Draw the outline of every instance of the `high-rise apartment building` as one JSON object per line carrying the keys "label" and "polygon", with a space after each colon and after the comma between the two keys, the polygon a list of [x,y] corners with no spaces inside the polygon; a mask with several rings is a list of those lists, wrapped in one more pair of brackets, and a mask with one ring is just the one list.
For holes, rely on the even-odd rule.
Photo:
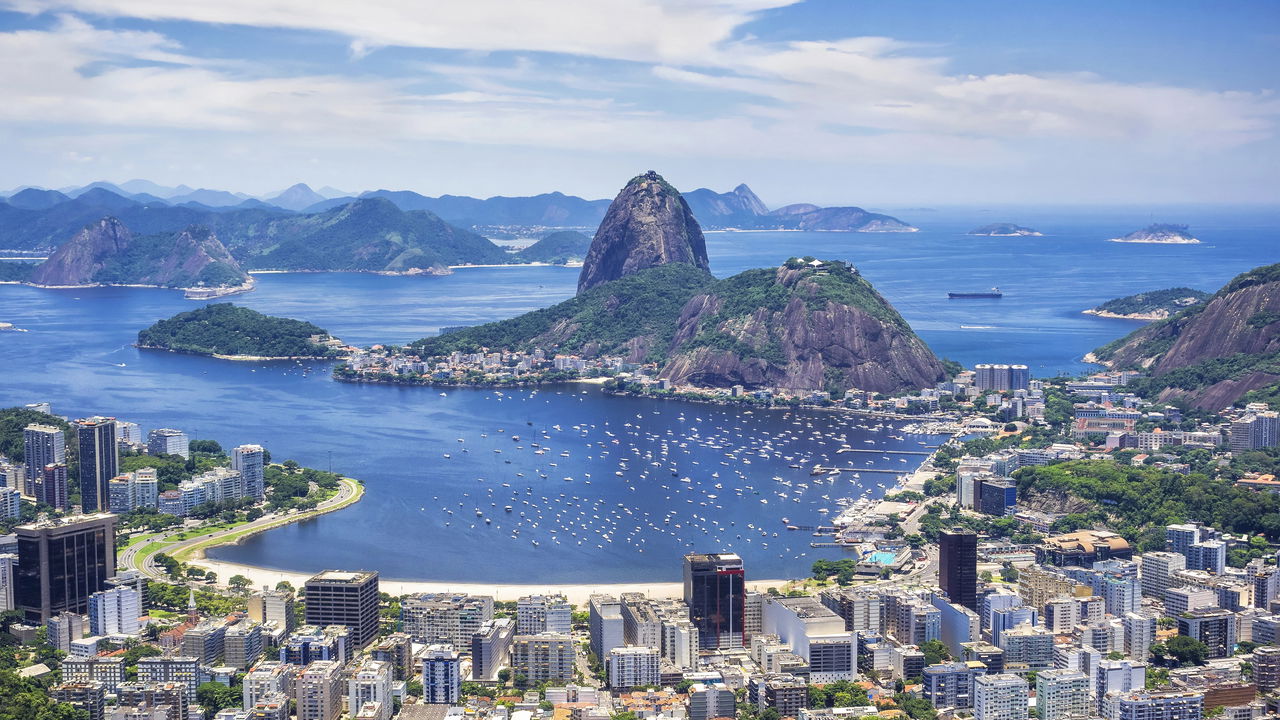
{"label": "high-rise apartment building", "polygon": [[1179,584],[1173,577],[1175,572],[1186,569],[1186,557],[1180,553],[1172,552],[1150,552],[1140,555],[1140,574],[1143,595],[1164,601],[1166,590]]}
{"label": "high-rise apartment building", "polygon": [[735,554],[689,554],[684,557],[684,600],[690,611],[690,619],[698,629],[700,646],[704,649],[724,649],[742,647],[745,642],[745,571],[741,557]]}
{"label": "high-rise apartment building", "polygon": [[79,452],[79,473],[82,509],[86,513],[104,512],[109,511],[109,481],[119,474],[118,449],[115,434],[115,418],[96,416],[74,421]]}
{"label": "high-rise apartment building", "polygon": [[[612,649],[626,644],[624,637],[624,620],[621,603],[615,596],[596,594],[589,598],[589,624],[591,652],[603,663]],[[660,643],[644,643],[652,647],[660,647]]]}
{"label": "high-rise apartment building", "polygon": [[519,598],[517,602],[517,632],[522,635],[546,633],[570,633],[572,623],[572,607],[563,595],[553,594],[551,595],[531,595]]}
{"label": "high-rise apartment building", "polygon": [[294,598],[293,593],[286,590],[265,590],[254,594],[248,599],[248,618],[254,622],[259,623],[275,622],[277,628],[287,632],[293,630],[296,621],[294,611]]}
{"label": "high-rise apartment building", "polygon": [[37,501],[51,506],[59,510],[69,510],[68,467],[62,463],[45,465],[37,480],[34,493]]}
{"label": "high-rise apartment building", "polygon": [[115,575],[115,516],[108,514],[80,515],[19,526],[16,530],[19,560],[15,577],[15,608],[22,610],[29,621],[43,622],[60,612],[86,613],[88,609],[89,597],[107,587],[107,580]]}
{"label": "high-rise apartment building", "polygon": [[1090,699],[1090,677],[1076,670],[1058,669],[1040,671],[1036,677],[1036,701],[1037,715],[1040,720],[1083,720],[1095,714]]}
{"label": "high-rise apartment building", "polygon": [[657,648],[641,646],[622,646],[613,648],[605,659],[608,680],[610,687],[621,690],[635,687],[656,686],[661,683],[660,660],[660,652]]}
{"label": "high-rise apartment building", "polygon": [[1103,716],[1109,720],[1202,720],[1204,695],[1197,692],[1159,692],[1135,691],[1128,693],[1113,693],[1103,699]]}
{"label": "high-rise apartment building", "polygon": [[179,456],[185,459],[190,459],[190,442],[188,436],[180,430],[168,428],[159,428],[151,430],[148,436],[147,447],[149,454],[162,454]]}
{"label": "high-rise apartment building", "polygon": [[691,686],[689,690],[689,720],[711,720],[724,717],[736,717],[736,697],[733,691],[722,683],[715,683],[705,684],[699,683]]}
{"label": "high-rise apartment building", "polygon": [[545,633],[536,635],[516,635],[513,639],[511,649],[511,667],[514,674],[525,676],[528,680],[535,683],[547,680],[561,680],[566,681],[574,677],[574,666],[575,650],[572,636],[567,634]]}
{"label": "high-rise apartment building", "polygon": [[306,583],[305,619],[308,625],[343,625],[349,629],[351,646],[356,650],[362,649],[376,637],[379,625],[379,577],[377,571],[358,571],[354,572],[327,570],[309,579]]}
{"label": "high-rise apartment building", "polygon": [[1259,692],[1265,694],[1271,692],[1280,686],[1280,647],[1274,646],[1261,646],[1254,649],[1252,663],[1254,670],[1254,681],[1257,685]]}
{"label": "high-rise apartment building", "polygon": [[336,720],[343,713],[342,663],[335,661],[316,661],[309,664],[298,673],[294,682],[297,720]]}
{"label": "high-rise apartment building", "polygon": [[231,457],[232,469],[241,473],[243,479],[245,496],[259,500],[263,499],[265,492],[264,476],[265,452],[260,445],[242,445],[233,449]]}
{"label": "high-rise apartment building", "polygon": [[19,489],[28,496],[35,496],[35,480],[42,475],[44,469],[48,464],[66,464],[65,435],[59,427],[39,424],[30,424],[24,430],[24,454],[25,486]]}
{"label": "high-rise apartment building", "polygon": [[456,704],[460,699],[461,676],[461,662],[459,654],[449,645],[437,644],[428,646],[422,656],[422,670],[423,702],[431,704]]}
{"label": "high-rise apartment building", "polygon": [[90,680],[88,681],[68,681],[52,687],[49,694],[56,702],[68,704],[86,711],[88,715],[88,720],[103,720],[104,712],[105,686],[101,683]]}
{"label": "high-rise apartment building", "polygon": [[136,589],[126,586],[119,586],[92,594],[89,598],[88,607],[91,634],[96,636],[120,634],[131,635],[139,633],[141,629],[140,618],[142,614],[142,596]]}
{"label": "high-rise apartment building", "polygon": [[498,618],[485,622],[472,636],[471,642],[472,678],[478,682],[491,682],[497,680],[499,671],[508,665],[512,640],[514,636],[515,624],[510,618]]}
{"label": "high-rise apartment building", "polygon": [[1186,611],[1177,616],[1179,634],[1198,640],[1208,646],[1208,658],[1213,659],[1231,657],[1236,644],[1236,621],[1235,614],[1228,610],[1220,608],[1201,608]]}
{"label": "high-rise apartment building", "polygon": [[977,537],[975,533],[966,529],[958,528],[942,531],[939,537],[939,585],[952,602],[977,611]]}
{"label": "high-rise apartment building", "polygon": [[1011,674],[994,674],[974,677],[974,716],[976,720],[1025,720],[1028,715],[1028,706],[1029,690],[1027,682],[1021,677]]}
{"label": "high-rise apartment building", "polygon": [[[392,691],[395,671],[389,663],[369,659],[365,659],[347,670],[347,704],[350,714],[354,717],[358,714],[364,716],[369,720],[390,720],[394,710]],[[374,709],[371,713],[361,711],[370,706]]]}
{"label": "high-rise apartment building", "polygon": [[248,711],[259,701],[278,694],[292,695],[294,674],[298,671],[298,666],[272,661],[266,661],[256,665],[245,675],[242,683],[243,709]]}
{"label": "high-rise apartment building", "polygon": [[412,637],[414,642],[426,644],[447,644],[457,647],[466,647],[472,637],[482,625],[493,618],[493,598],[488,596],[453,593],[428,593],[404,598],[401,603],[401,629]]}
{"label": "high-rise apartment building", "polygon": [[991,390],[998,391],[1023,390],[1028,389],[1030,379],[1029,370],[1026,365],[984,364],[976,364],[975,368],[974,385],[978,390],[985,391]]}

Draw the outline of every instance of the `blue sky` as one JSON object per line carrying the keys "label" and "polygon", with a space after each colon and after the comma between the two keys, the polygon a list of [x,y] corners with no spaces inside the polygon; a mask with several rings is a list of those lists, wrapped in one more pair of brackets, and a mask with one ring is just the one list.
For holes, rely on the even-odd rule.
{"label": "blue sky", "polygon": [[215,4],[144,0],[0,0],[0,189],[28,184],[55,187],[135,178],[265,194],[299,181],[353,191],[386,188],[484,196],[551,191],[606,198],[637,171],[656,168],[680,187],[726,189],[747,181],[771,207],[800,201],[878,206],[931,204],[1277,202],[1280,188],[1280,82],[1280,2],[1069,3],[812,0],[575,0],[432,2],[389,0],[367,3],[283,0],[224,0]]}

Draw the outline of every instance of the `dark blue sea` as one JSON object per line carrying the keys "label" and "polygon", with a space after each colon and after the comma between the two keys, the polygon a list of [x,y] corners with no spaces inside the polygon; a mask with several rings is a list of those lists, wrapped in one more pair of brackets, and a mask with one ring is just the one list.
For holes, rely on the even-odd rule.
{"label": "dark blue sea", "polygon": [[[348,509],[214,551],[219,559],[297,571],[372,567],[390,578],[487,582],[675,581],[682,552],[730,550],[744,554],[751,577],[803,575],[812,560],[835,552],[812,549],[808,531],[786,531],[784,522],[815,525],[840,497],[877,496],[920,457],[884,451],[919,451],[936,440],[829,414],[768,412],[606,397],[591,385],[509,392],[366,386],[332,382],[325,363],[238,363],[134,349],[136,331],[163,317],[198,306],[172,291],[118,288],[50,290],[0,284],[0,318],[30,332],[0,333],[0,406],[48,400],[62,416],[107,414],[153,427],[176,427],[227,445],[263,443],[274,455],[361,478],[369,488],[365,500]],[[1255,209],[1024,209],[996,211],[890,210],[923,229],[913,234],[784,233],[709,233],[712,271],[721,276],[803,255],[850,260],[893,303],[938,355],[961,362],[1026,362],[1037,376],[1084,372],[1083,354],[1139,325],[1083,315],[1079,311],[1116,296],[1180,285],[1212,290],[1243,270],[1280,260],[1280,212]],[[571,296],[576,282],[576,268],[466,268],[446,277],[389,277],[354,274],[260,275],[257,290],[230,300],[267,313],[310,320],[351,343],[404,342],[450,327],[509,317]],[[1190,223],[1201,245],[1134,245],[1105,241],[1155,221]],[[1041,238],[982,238],[963,235],[977,225],[1008,220],[1045,231]],[[870,470],[831,482],[814,482],[805,467],[838,462]],[[1005,292],[1000,300],[947,300],[946,292],[994,287]],[[874,452],[834,454],[842,445]]]}

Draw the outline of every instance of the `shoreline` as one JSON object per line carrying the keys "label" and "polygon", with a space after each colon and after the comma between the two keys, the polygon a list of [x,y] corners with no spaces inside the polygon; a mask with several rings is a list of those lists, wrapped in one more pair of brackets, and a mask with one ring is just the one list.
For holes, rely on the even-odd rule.
{"label": "shoreline", "polygon": [[[213,288],[203,287],[173,287],[149,284],[127,283],[94,283],[63,285],[50,285],[18,280],[10,281],[0,281],[3,285],[19,285],[42,289],[65,290],[114,287],[182,291],[186,299],[198,300],[211,299],[252,291],[257,285],[251,277],[246,282],[236,286],[229,286]],[[201,296],[193,296],[192,292]]]}
{"label": "shoreline", "polygon": [[1140,239],[1110,238],[1107,242],[1142,244],[1165,244],[1178,245],[1201,244],[1200,240],[1196,238],[1184,239]]}
{"label": "shoreline", "polygon": [[1112,319],[1134,320],[1136,321],[1151,322],[1166,319],[1171,315],[1166,311],[1157,311],[1149,313],[1140,313],[1122,314],[1099,310],[1095,308],[1080,311],[1083,314]]}
{"label": "shoreline", "polygon": [[142,349],[213,358],[223,360],[250,362],[261,362],[303,360],[326,360],[341,361],[342,357],[310,356],[283,356],[279,357],[265,356],[235,355],[227,355],[215,353],[208,353],[193,351],[187,351],[157,346],[143,345],[134,343],[135,348]]}
{"label": "shoreline", "polygon": [[[380,572],[379,591],[397,595],[436,592],[464,592],[470,594],[492,595],[496,601],[514,601],[525,595],[554,592],[562,593],[574,605],[585,606],[591,594],[604,592],[616,595],[625,592],[640,592],[652,597],[682,597],[683,582],[646,582],[642,581],[587,583],[513,583],[399,579],[381,576]],[[191,559],[188,564],[214,571],[220,580],[239,574],[251,579],[251,586],[273,586],[280,581],[288,581],[296,587],[302,586],[314,573],[274,569],[202,557]],[[770,587],[782,587],[793,581],[784,579],[747,580],[748,589],[763,591]]]}

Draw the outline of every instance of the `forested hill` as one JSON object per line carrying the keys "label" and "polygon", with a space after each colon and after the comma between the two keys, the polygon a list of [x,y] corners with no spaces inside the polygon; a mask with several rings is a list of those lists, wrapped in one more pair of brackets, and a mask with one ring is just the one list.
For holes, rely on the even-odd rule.
{"label": "forested hill", "polygon": [[1140,293],[1111,300],[1101,304],[1086,312],[1107,316],[1118,316],[1139,319],[1162,319],[1189,307],[1204,302],[1211,297],[1210,293],[1184,287],[1179,287]]}
{"label": "forested hill", "polygon": [[228,303],[219,303],[178,314],[166,320],[161,320],[138,333],[139,347],[207,355],[271,358],[334,357],[340,354],[339,350],[314,341],[312,337],[329,338],[327,331],[309,322],[270,316]]}
{"label": "forested hill", "polygon": [[421,356],[436,356],[458,351],[539,349],[585,356],[622,356],[633,362],[655,362],[662,368],[662,378],[714,387],[742,386],[841,391],[856,387],[882,393],[930,386],[945,377],[942,365],[886,300],[851,266],[841,262],[794,258],[778,268],[750,270],[719,281],[693,264],[676,263],[654,266],[586,289],[565,302],[507,320],[456,331],[415,342],[411,348]]}
{"label": "forested hill", "polygon": [[1280,263],[1259,267],[1235,277],[1206,302],[1195,304],[1163,320],[1156,321],[1094,351],[1092,356],[1111,367],[1147,370],[1151,377],[1134,384],[1135,388],[1162,401],[1184,400],[1202,409],[1218,410],[1237,402],[1251,392],[1275,398],[1280,387]]}

